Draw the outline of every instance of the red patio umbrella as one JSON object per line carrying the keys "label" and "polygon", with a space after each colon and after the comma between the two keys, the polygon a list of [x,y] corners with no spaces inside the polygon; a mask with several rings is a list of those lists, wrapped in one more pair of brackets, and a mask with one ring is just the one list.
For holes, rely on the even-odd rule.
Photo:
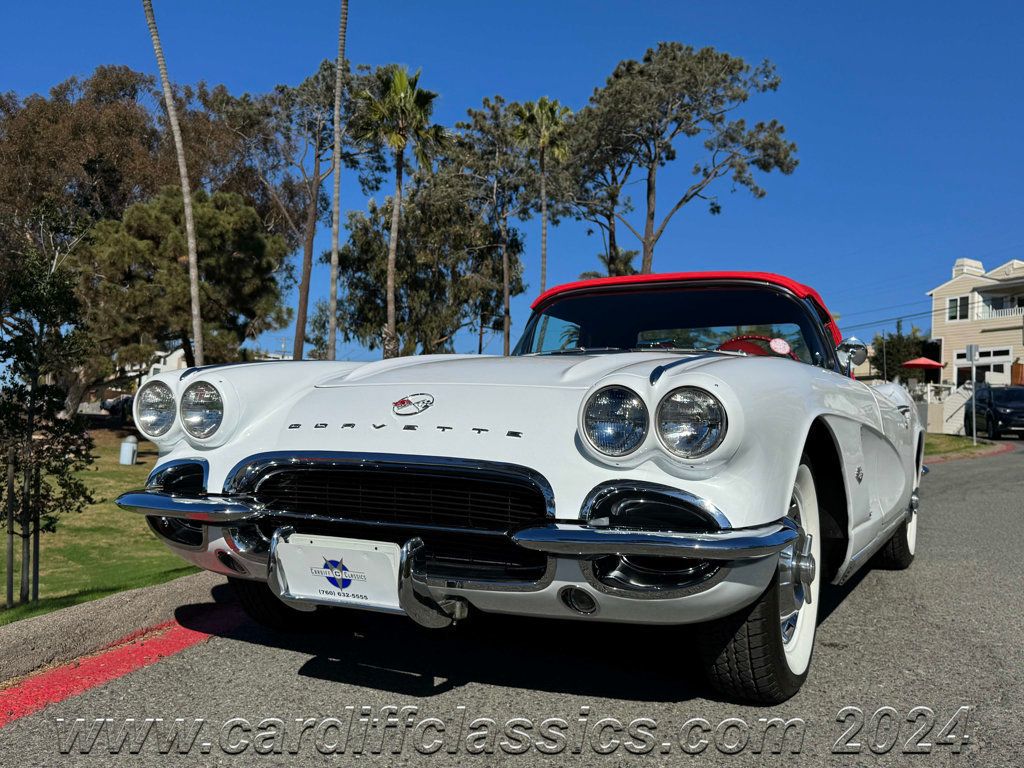
{"label": "red patio umbrella", "polygon": [[929,370],[936,369],[940,369],[943,367],[942,363],[924,357],[914,358],[903,363],[903,367]]}

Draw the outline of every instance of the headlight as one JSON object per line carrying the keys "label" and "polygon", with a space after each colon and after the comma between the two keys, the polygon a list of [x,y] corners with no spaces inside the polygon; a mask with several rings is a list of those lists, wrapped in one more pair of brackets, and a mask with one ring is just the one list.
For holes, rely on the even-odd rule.
{"label": "headlight", "polygon": [[180,407],[182,424],[187,433],[198,440],[211,436],[220,426],[223,419],[223,400],[220,393],[215,386],[207,382],[199,381],[189,386],[182,397]]}
{"label": "headlight", "polygon": [[683,387],[667,394],[658,406],[657,415],[657,430],[663,444],[674,455],[687,459],[698,458],[708,454],[721,444],[727,431],[727,417],[721,402],[707,391],[694,387]]}
{"label": "headlight", "polygon": [[586,405],[583,418],[585,434],[588,440],[597,451],[610,456],[622,456],[634,451],[643,441],[648,431],[648,412],[643,400],[634,392],[621,386],[610,386],[598,391],[591,396]]}
{"label": "headlight", "polygon": [[140,430],[150,437],[159,437],[167,433],[173,424],[175,416],[175,402],[173,393],[169,386],[158,381],[144,385],[138,394],[137,419]]}

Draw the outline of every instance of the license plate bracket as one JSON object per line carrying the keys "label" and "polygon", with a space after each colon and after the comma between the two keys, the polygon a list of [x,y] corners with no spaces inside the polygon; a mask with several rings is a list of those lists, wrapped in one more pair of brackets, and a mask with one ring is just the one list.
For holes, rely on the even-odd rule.
{"label": "license plate bracket", "polygon": [[401,548],[395,543],[296,533],[279,539],[274,550],[275,568],[279,570],[288,594],[281,596],[301,601],[391,612],[402,612],[398,595],[398,578]]}

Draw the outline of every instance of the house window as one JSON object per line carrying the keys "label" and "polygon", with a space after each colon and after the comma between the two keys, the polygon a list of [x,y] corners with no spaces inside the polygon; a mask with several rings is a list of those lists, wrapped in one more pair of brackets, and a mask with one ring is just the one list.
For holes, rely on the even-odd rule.
{"label": "house window", "polygon": [[952,321],[957,320],[966,320],[968,317],[968,312],[969,296],[953,297],[948,300],[948,319]]}
{"label": "house window", "polygon": [[957,352],[955,356],[957,360],[966,360],[967,356],[966,350],[962,352]]}

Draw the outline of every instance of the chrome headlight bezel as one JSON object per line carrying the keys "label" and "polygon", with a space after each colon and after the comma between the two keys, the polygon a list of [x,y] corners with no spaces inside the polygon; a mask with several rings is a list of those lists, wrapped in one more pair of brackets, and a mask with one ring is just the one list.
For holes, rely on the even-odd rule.
{"label": "chrome headlight bezel", "polygon": [[[639,394],[630,388],[619,384],[611,384],[595,390],[586,400],[581,411],[581,432],[589,447],[601,456],[615,460],[624,458],[634,453],[644,445],[650,432],[650,417],[649,410],[645,401]],[[613,390],[622,392],[639,407],[638,412],[642,415],[643,425],[638,435],[634,433],[626,450],[616,451],[611,451],[601,447],[591,432],[591,425],[590,411],[598,397],[605,396]]]}
{"label": "chrome headlight bezel", "polygon": [[[140,388],[135,398],[135,423],[138,429],[148,438],[157,440],[166,437],[174,427],[178,414],[178,406],[173,389],[165,382],[157,380],[148,382]],[[151,431],[144,426],[143,411],[145,394],[162,391],[163,396],[170,407],[165,413],[169,412],[170,418],[162,429]]]}
{"label": "chrome headlight bezel", "polygon": [[[205,441],[214,437],[224,424],[225,416],[225,402],[224,393],[216,385],[209,381],[202,379],[191,383],[183,392],[179,402],[178,413],[182,428],[189,437],[198,441]],[[208,405],[205,411],[216,415],[212,422],[207,422],[205,429],[194,429],[190,424],[196,420],[195,416],[186,416],[186,408],[194,407],[189,402],[189,397],[203,388],[210,390],[215,394],[216,400],[212,406]]]}
{"label": "chrome headlight bezel", "polygon": [[[697,386],[688,385],[675,388],[662,397],[656,410],[654,430],[661,445],[671,456],[685,460],[692,460],[701,459],[710,455],[720,448],[725,441],[729,430],[729,422],[727,410],[721,400],[708,390]],[[689,393],[704,400],[705,407],[717,409],[719,430],[717,435],[709,445],[705,445],[696,450],[681,450],[668,439],[662,426],[664,412],[667,405],[672,405],[672,398],[684,393]]]}

